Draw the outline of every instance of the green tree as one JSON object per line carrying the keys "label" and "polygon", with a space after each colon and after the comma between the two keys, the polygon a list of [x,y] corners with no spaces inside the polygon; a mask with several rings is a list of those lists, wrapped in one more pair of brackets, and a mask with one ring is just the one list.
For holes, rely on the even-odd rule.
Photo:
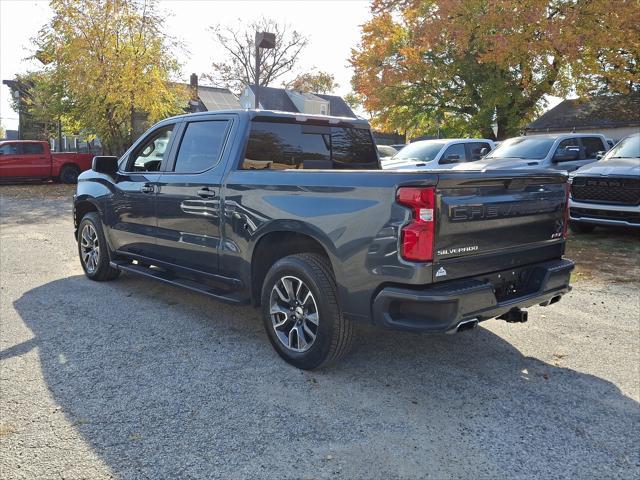
{"label": "green tree", "polygon": [[301,74],[291,81],[283,84],[286,88],[304,92],[324,94],[329,94],[339,87],[339,84],[335,82],[335,76],[327,72],[319,71],[316,72],[313,71]]}
{"label": "green tree", "polygon": [[136,119],[143,114],[150,123],[183,111],[189,96],[187,89],[170,82],[171,78],[179,72],[179,64],[171,53],[178,45],[163,32],[164,19],[159,15],[154,0],[51,0],[50,4],[54,14],[52,19],[39,33],[35,41],[38,51],[36,57],[45,64],[39,85],[39,93],[51,95],[52,103],[49,114],[62,116],[79,129],[94,132],[100,139],[107,152],[115,154],[122,153],[134,139],[136,134]]}
{"label": "green tree", "polygon": [[440,132],[449,135],[479,135],[493,139],[492,122],[498,122],[498,140],[517,134],[520,128],[537,115],[546,95],[628,92],[639,89],[638,62],[640,58],[640,11],[637,0],[621,0],[612,4],[602,1],[578,0],[374,0],[372,6],[373,17],[364,25],[361,43],[352,53],[351,62],[355,71],[353,82],[356,91],[364,97],[364,108],[374,114],[374,122],[378,127],[408,131],[410,135]]}

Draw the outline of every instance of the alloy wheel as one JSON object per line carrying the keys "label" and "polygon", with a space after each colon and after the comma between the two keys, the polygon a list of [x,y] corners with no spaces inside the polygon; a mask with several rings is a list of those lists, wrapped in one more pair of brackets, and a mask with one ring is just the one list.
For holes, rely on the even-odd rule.
{"label": "alloy wheel", "polygon": [[316,300],[309,287],[299,278],[292,276],[284,276],[277,281],[272,289],[270,297],[270,314],[273,328],[277,338],[287,349],[297,352],[305,352],[312,346],[318,333],[319,315]]}
{"label": "alloy wheel", "polygon": [[82,262],[89,273],[93,273],[97,270],[100,259],[100,250],[98,236],[94,226],[89,223],[86,223],[81,232],[80,239],[80,245]]}

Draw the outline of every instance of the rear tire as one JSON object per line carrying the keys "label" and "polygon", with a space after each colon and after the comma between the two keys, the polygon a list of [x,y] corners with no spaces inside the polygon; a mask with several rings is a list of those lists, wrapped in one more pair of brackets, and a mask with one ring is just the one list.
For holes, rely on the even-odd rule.
{"label": "rear tire", "polygon": [[325,366],[342,358],[348,351],[352,343],[353,333],[352,323],[342,315],[338,300],[335,279],[328,261],[325,257],[317,254],[306,253],[287,256],[277,261],[270,269],[263,284],[261,299],[263,322],[270,341],[277,352],[284,360],[298,368],[305,369],[313,369]]}
{"label": "rear tire", "polygon": [[583,223],[577,222],[570,222],[569,226],[571,230],[575,233],[582,234],[586,234],[591,233],[595,230],[596,226],[592,224]]}
{"label": "rear tire", "polygon": [[120,270],[110,266],[110,256],[108,246],[102,228],[102,223],[97,212],[89,212],[83,218],[78,228],[78,237],[77,239],[80,261],[86,276],[92,280],[99,281],[107,281],[116,279],[120,274]]}
{"label": "rear tire", "polygon": [[78,167],[74,165],[65,165],[60,172],[59,178],[60,182],[67,184],[73,184],[77,183],[77,181],[80,171]]}

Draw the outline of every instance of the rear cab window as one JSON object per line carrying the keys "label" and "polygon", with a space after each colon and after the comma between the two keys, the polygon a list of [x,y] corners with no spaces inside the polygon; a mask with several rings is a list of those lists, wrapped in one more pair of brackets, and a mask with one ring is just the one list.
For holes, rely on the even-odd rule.
{"label": "rear cab window", "polygon": [[325,169],[380,169],[376,148],[368,128],[359,128],[355,126],[339,126],[275,121],[253,120],[251,124],[251,128],[243,160],[240,169],[247,170]]}

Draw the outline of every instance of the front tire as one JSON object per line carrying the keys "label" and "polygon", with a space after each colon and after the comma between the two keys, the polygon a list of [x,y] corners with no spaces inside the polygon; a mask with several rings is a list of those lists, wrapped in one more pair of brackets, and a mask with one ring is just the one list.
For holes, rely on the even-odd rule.
{"label": "front tire", "polygon": [[571,230],[575,233],[582,234],[586,234],[591,233],[595,230],[596,226],[592,224],[583,223],[577,222],[570,222],[569,226]]}
{"label": "front tire", "polygon": [[305,369],[315,369],[336,361],[343,357],[349,350],[352,340],[353,327],[351,322],[343,316],[338,301],[335,280],[328,260],[322,255],[306,253],[287,256],[277,261],[268,272],[263,285],[261,299],[263,322],[271,344],[283,359],[298,368]]}
{"label": "front tire", "polygon": [[110,257],[107,243],[102,228],[102,223],[97,212],[89,212],[83,218],[78,229],[78,238],[77,238],[80,261],[86,276],[92,280],[99,281],[108,281],[119,277],[120,271],[110,266]]}

